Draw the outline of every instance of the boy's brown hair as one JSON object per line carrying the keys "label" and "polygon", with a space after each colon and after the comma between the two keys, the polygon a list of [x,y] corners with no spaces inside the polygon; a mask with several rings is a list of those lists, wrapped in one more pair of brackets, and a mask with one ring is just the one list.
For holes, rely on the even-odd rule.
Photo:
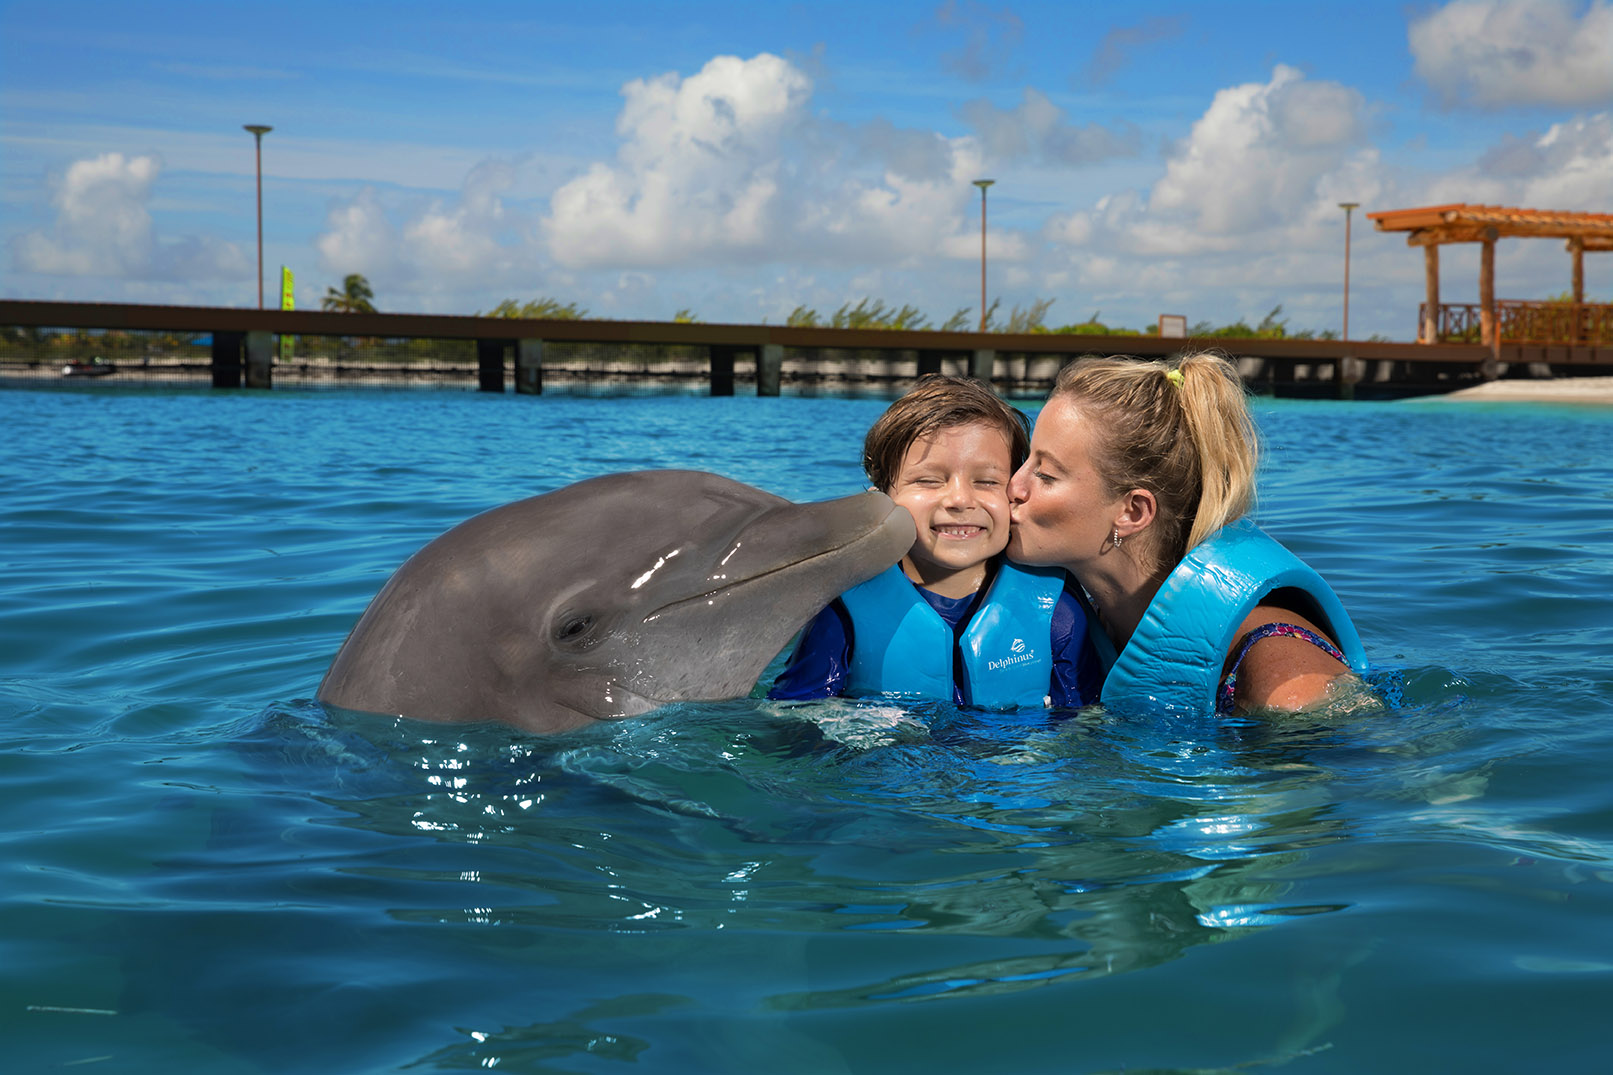
{"label": "boy's brown hair", "polygon": [[912,390],[894,402],[866,433],[863,454],[863,468],[874,487],[888,493],[895,482],[908,449],[914,442],[947,428],[981,422],[1001,430],[1009,442],[1012,469],[1017,471],[1029,453],[1028,421],[1025,415],[999,398],[989,384],[977,379],[934,375],[921,378]]}

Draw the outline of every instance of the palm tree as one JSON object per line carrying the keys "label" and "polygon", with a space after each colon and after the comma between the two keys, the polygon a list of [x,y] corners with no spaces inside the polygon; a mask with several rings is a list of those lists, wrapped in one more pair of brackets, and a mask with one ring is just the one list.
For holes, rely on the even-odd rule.
{"label": "palm tree", "polygon": [[366,278],[360,274],[349,274],[344,278],[342,291],[338,291],[334,288],[328,288],[322,302],[322,309],[329,311],[344,312],[372,313],[376,312],[373,302],[373,292]]}

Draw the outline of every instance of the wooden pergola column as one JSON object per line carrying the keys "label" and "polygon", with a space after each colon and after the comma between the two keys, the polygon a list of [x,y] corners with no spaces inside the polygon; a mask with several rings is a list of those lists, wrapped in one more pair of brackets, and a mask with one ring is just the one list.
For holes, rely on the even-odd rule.
{"label": "wooden pergola column", "polygon": [[1479,287],[1481,342],[1489,346],[1494,354],[1499,351],[1499,333],[1496,316],[1494,287],[1495,279],[1495,239],[1492,232],[1481,241],[1481,257]]}
{"label": "wooden pergola column", "polygon": [[1580,343],[1582,336],[1582,331],[1584,296],[1584,254],[1585,244],[1582,238],[1576,237],[1569,240],[1567,246],[1572,259],[1571,289],[1573,305],[1570,333],[1570,343]]}
{"label": "wooden pergola column", "polygon": [[1440,315],[1439,300],[1439,248],[1437,243],[1429,242],[1424,248],[1425,272],[1425,305],[1423,322],[1419,335],[1419,343],[1438,343],[1439,319]]}

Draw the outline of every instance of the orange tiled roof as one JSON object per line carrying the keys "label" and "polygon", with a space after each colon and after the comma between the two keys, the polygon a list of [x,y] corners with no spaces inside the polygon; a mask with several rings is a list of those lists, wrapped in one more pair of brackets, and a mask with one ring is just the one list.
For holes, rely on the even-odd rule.
{"label": "orange tiled roof", "polygon": [[1548,210],[1457,203],[1435,206],[1383,211],[1365,214],[1376,223],[1377,230],[1387,232],[1447,228],[1494,228],[1498,236],[1511,236],[1557,238],[1613,238],[1613,214]]}

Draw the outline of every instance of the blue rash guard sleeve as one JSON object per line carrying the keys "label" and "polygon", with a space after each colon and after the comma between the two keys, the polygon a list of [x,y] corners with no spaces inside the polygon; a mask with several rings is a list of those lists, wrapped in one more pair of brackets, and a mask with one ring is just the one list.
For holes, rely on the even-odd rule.
{"label": "blue rash guard sleeve", "polygon": [[1076,708],[1097,703],[1101,695],[1103,671],[1096,649],[1089,641],[1086,615],[1078,599],[1067,589],[1060,594],[1053,613],[1050,633],[1053,653],[1053,673],[1051,677],[1049,696],[1052,708]]}
{"label": "blue rash guard sleeve", "polygon": [[[775,700],[810,700],[844,695],[848,676],[853,638],[850,614],[838,598],[818,614],[803,631],[786,668],[776,679],[767,696]],[[974,610],[980,594],[955,599],[942,596],[916,585],[917,592],[957,634]],[[964,704],[954,673],[953,701],[957,704]]]}
{"label": "blue rash guard sleeve", "polygon": [[851,631],[849,615],[837,598],[826,607],[804,628],[785,670],[777,677],[766,697],[777,700],[810,700],[837,696],[843,693],[850,661]]}

